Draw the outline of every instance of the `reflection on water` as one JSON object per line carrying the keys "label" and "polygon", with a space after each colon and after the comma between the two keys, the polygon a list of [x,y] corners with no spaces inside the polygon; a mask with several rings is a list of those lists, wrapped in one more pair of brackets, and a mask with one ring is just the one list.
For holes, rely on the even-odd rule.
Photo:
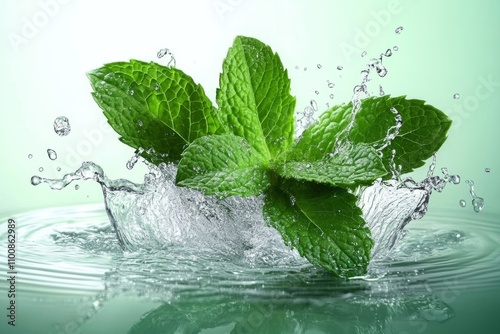
{"label": "reflection on water", "polygon": [[387,333],[395,321],[407,321],[415,330],[430,322],[443,322],[454,317],[453,304],[465,288],[483,290],[498,284],[499,250],[499,227],[493,214],[482,212],[480,222],[471,220],[460,209],[438,212],[410,228],[409,232],[388,258],[372,264],[369,275],[363,279],[343,280],[336,278],[304,261],[293,261],[279,265],[275,262],[255,261],[222,252],[208,252],[191,244],[175,244],[159,250],[122,251],[115,234],[101,206],[82,207],[47,209],[15,216],[19,224],[19,256],[18,271],[23,274],[22,293],[35,296],[68,295],[80,294],[86,296],[84,305],[75,303],[81,314],[62,323],[54,320],[54,332],[60,331],[68,323],[73,323],[83,332],[95,315],[110,306],[110,301],[119,296],[129,296],[131,302],[139,300],[159,302],[160,306],[138,318],[128,333],[205,333],[211,328],[224,333]]}

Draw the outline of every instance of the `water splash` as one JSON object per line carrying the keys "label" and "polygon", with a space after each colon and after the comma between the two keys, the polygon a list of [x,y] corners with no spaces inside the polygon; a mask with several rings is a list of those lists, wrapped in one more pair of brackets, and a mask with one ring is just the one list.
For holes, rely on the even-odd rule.
{"label": "water splash", "polygon": [[163,56],[168,56],[169,58],[167,65],[168,66],[176,67],[176,60],[174,56],[168,48],[164,48],[160,50],[159,50],[157,54],[157,56],[159,59],[165,57]]}
{"label": "water splash", "polygon": [[[433,191],[442,192],[447,183],[460,184],[460,175],[450,175],[446,167],[442,168],[443,177],[434,175],[436,164],[436,155],[434,154],[426,178],[418,183],[411,178],[400,179],[400,168],[392,167],[393,179],[386,181],[378,180],[372,186],[364,188],[359,191],[358,205],[362,210],[364,218],[370,228],[375,245],[372,251],[372,258],[375,262],[390,255],[390,251],[406,234],[404,227],[413,220],[421,219],[427,213],[429,201]],[[396,154],[393,149],[393,159]]]}
{"label": "water splash", "polygon": [[97,182],[108,189],[115,190],[122,190],[128,192],[133,192],[142,193],[142,187],[125,179],[111,180],[106,177],[101,167],[92,162],[84,162],[81,167],[72,173],[65,174],[62,179],[54,179],[44,178],[37,176],[32,176],[31,181],[32,185],[38,185],[42,183],[47,183],[52,190],[60,190],[64,188],[72,182],[76,180],[92,180]]}
{"label": "water splash", "polygon": [[371,58],[367,66],[371,69],[374,69],[379,76],[380,77],[385,77],[387,73],[387,69],[383,66],[382,61],[382,57],[385,55],[381,55],[381,57],[379,58]]}
{"label": "water splash", "polygon": [[483,198],[476,195],[474,187],[474,182],[471,180],[467,180],[465,181],[468,185],[469,183],[469,190],[472,197],[472,205],[475,212],[478,213],[483,210],[485,203],[484,205],[484,200]]}
{"label": "water splash", "polygon": [[142,148],[138,148],[135,152],[133,156],[127,161],[126,166],[127,169],[132,170],[137,162],[140,156],[144,151],[144,149]]}
{"label": "water splash", "polygon": [[59,116],[54,120],[53,127],[55,132],[60,136],[66,136],[70,133],[71,129],[70,123],[68,118],[64,116]]}
{"label": "water splash", "polygon": [[369,97],[368,87],[369,77],[370,73],[374,70],[379,77],[385,77],[388,71],[382,63],[382,60],[385,54],[381,54],[379,58],[373,58],[368,61],[366,68],[361,71],[361,82],[353,88],[353,94],[351,99],[352,107],[349,123],[339,134],[334,145],[334,154],[339,153],[337,152],[348,150],[352,145],[349,139],[350,134],[355,125],[355,120],[357,115],[361,108],[361,103],[362,99]]}
{"label": "water splash", "polygon": [[390,111],[394,116],[396,124],[392,126],[388,129],[385,137],[381,146],[376,149],[380,156],[382,156],[382,151],[390,145],[391,145],[392,141],[398,136],[400,131],[403,124],[402,116],[401,115],[396,108],[392,107],[391,106]]}
{"label": "water splash", "polygon": [[[212,252],[242,257],[251,263],[257,262],[277,265],[300,261],[306,263],[295,250],[291,250],[284,243],[280,234],[265,223],[262,213],[263,197],[242,199],[237,197],[220,200],[213,197],[208,197],[197,191],[175,186],[176,166],[163,164],[157,166],[146,163],[150,171],[144,177],[144,184],[136,184],[126,180],[110,180],[99,166],[91,162],[84,162],[80,168],[73,173],[66,174],[62,179],[49,179],[34,175],[30,181],[34,186],[46,182],[52,189],[61,190],[75,180],[91,180],[100,184],[103,191],[106,210],[121,246],[126,250],[147,249],[158,249],[174,245],[190,245]],[[452,182],[432,175],[435,168],[435,159],[429,169],[429,177],[418,183],[410,179],[401,180],[397,179],[386,181],[379,180],[372,185],[359,190],[358,206],[362,209],[363,216],[372,233],[375,244],[371,257],[375,260],[388,256],[390,249],[405,236],[404,227],[412,220],[422,218],[426,212],[430,196],[433,190],[445,188],[442,182]]]}
{"label": "water splash", "polygon": [[295,134],[296,137],[300,136],[310,125],[314,123],[314,113],[316,109],[317,111],[317,104],[315,100],[311,100],[310,105],[311,106],[306,106],[303,110],[303,111],[297,113],[295,128],[296,129]]}

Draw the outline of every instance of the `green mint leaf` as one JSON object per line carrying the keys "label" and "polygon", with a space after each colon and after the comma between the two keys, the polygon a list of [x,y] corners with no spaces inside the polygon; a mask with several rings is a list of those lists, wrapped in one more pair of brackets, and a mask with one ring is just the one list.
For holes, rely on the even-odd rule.
{"label": "green mint leaf", "polygon": [[312,264],[320,266],[340,277],[351,277],[365,274],[373,245],[369,230],[361,216],[362,212],[356,205],[356,197],[343,189],[312,183],[301,183],[292,181],[285,185],[286,191],[274,188],[265,195],[264,216],[269,225],[277,229],[281,234],[286,244],[297,249],[300,254],[309,260]]}
{"label": "green mint leaf", "polygon": [[376,179],[387,174],[382,161],[373,147],[365,144],[357,144],[348,149],[339,152],[335,154],[330,153],[330,155],[318,160],[306,161],[286,161],[278,166],[277,173],[283,177],[329,184],[333,186],[349,187],[363,183],[371,183]]}
{"label": "green mint leaf", "polygon": [[243,197],[261,194],[271,185],[267,162],[254,148],[250,146],[244,138],[232,135],[212,135],[199,138],[192,142],[184,152],[179,163],[177,178],[177,185],[183,186],[203,191],[207,195],[216,195],[222,197],[238,195]]}
{"label": "green mint leaf", "polygon": [[263,156],[269,160],[277,156],[293,144],[295,98],[290,95],[290,81],[278,55],[273,52],[270,47],[253,38],[240,36],[235,39],[233,46],[229,50],[223,64],[223,71],[220,77],[220,87],[217,91],[217,100],[220,110],[221,121],[236,135],[244,138]]}
{"label": "green mint leaf", "polygon": [[120,140],[131,147],[144,149],[143,157],[154,163],[165,162],[177,162],[184,148],[195,139],[208,134],[221,133],[220,123],[211,102],[206,96],[202,87],[194,82],[192,78],[176,68],[162,66],[152,62],[148,63],[132,60],[128,62],[119,62],[107,64],[100,68],[89,72],[88,76],[94,91],[92,95],[103,111],[113,129],[121,135]]}
{"label": "green mint leaf", "polygon": [[[390,171],[391,151],[396,149],[396,155],[394,161],[396,165],[401,165],[403,174],[423,165],[425,160],[432,156],[445,141],[447,132],[451,124],[451,120],[441,111],[430,105],[426,105],[424,101],[397,97],[384,96],[382,97],[372,97],[362,100],[361,108],[356,116],[355,125],[351,131],[349,139],[354,143],[365,143],[379,147],[382,145],[388,129],[396,124],[394,114],[390,111],[393,106],[401,115],[403,123],[398,136],[393,140],[389,146],[382,150],[383,156],[382,160],[386,169]],[[292,160],[304,159],[309,160],[317,160],[333,151],[337,137],[347,126],[351,120],[352,103],[342,105],[331,108],[321,115],[320,119],[304,131],[300,140],[290,153],[288,158]]]}

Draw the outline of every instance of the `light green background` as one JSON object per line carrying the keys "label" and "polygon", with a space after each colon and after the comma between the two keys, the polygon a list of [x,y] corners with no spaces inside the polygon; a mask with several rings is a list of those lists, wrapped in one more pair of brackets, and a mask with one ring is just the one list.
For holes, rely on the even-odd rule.
{"label": "light green background", "polygon": [[[0,5],[1,39],[0,140],[2,148],[0,212],[22,211],[33,208],[97,202],[101,200],[100,187],[89,182],[80,183],[80,190],[49,191],[46,186],[32,187],[29,182],[30,176],[56,177],[75,169],[81,161],[90,160],[100,164],[111,178],[126,178],[141,182],[145,169],[142,165],[131,172],[124,167],[134,150],[119,143],[114,132],[100,129],[105,119],[91,97],[85,72],[108,62],[133,58],[157,62],[156,51],[167,46],[175,55],[178,67],[191,75],[204,86],[210,98],[214,98],[223,57],[235,36],[241,34],[257,37],[272,46],[280,55],[291,76],[293,93],[298,97],[297,109],[307,106],[310,99],[316,99],[324,109],[326,102],[339,103],[347,101],[367,60],[397,44],[399,51],[384,61],[390,73],[382,80],[372,80],[371,90],[376,94],[381,83],[386,93],[423,99],[446,112],[456,121],[446,144],[439,153],[438,166],[446,166],[453,172],[476,181],[477,191],[492,207],[499,196],[498,184],[500,169],[497,145],[500,135],[496,127],[500,119],[500,45],[497,32],[500,27],[500,3],[496,1],[352,1],[269,1],[231,0],[183,1],[104,1],[56,0],[14,2],[2,0]],[[67,115],[72,125],[72,133],[66,137],[58,137],[52,129],[52,122],[58,115]],[[465,184],[439,199],[458,202],[458,197],[468,199]],[[55,149],[60,157],[51,162],[46,155],[47,148]],[[337,86],[329,92],[325,80],[333,81]],[[496,84],[485,89],[481,80],[492,81]],[[399,25],[405,28],[399,36],[393,32]],[[462,96],[458,101],[451,98],[456,91]],[[40,3],[54,3],[58,6],[43,7]],[[483,170],[486,166],[493,170],[488,176]],[[332,91],[336,97],[331,102],[328,97]],[[362,51],[369,52],[365,58],[359,57]],[[345,66],[343,71],[336,70],[337,65]],[[56,166],[62,167],[62,172],[56,172]],[[36,30],[26,28],[33,23]],[[46,169],[39,174],[38,167]]]}
{"label": "light green background", "polygon": [[[46,207],[103,202],[99,186],[90,182],[81,182],[78,192],[73,186],[61,191],[52,191],[43,185],[34,188],[29,182],[31,176],[57,177],[75,169],[81,161],[90,160],[102,166],[109,177],[141,181],[146,168],[140,164],[131,172],[125,168],[126,161],[132,156],[134,150],[120,143],[116,134],[102,129],[104,117],[92,99],[85,72],[111,61],[134,59],[166,63],[155,56],[159,49],[167,47],[174,53],[179,67],[204,86],[213,101],[223,58],[234,37],[241,34],[259,38],[279,53],[290,74],[293,93],[298,99],[297,109],[305,107],[315,98],[320,106],[348,101],[367,60],[396,45],[400,49],[384,61],[389,73],[384,79],[373,78],[370,89],[376,95],[380,83],[387,94],[402,95],[425,100],[450,115],[455,121],[447,142],[438,153],[438,168],[445,166],[452,172],[475,181],[477,194],[485,198],[487,210],[498,215],[500,162],[499,153],[500,132],[497,128],[500,120],[500,2],[495,0],[467,1],[438,1],[426,0],[372,1],[224,0],[158,1],[36,0],[11,1],[0,0],[0,114],[0,138],[2,158],[0,165],[0,216]],[[458,186],[448,186],[444,193],[433,196],[430,209],[454,205],[462,198],[470,202],[467,186],[463,183]],[[460,317],[446,328],[464,329],[468,323],[466,315],[479,309],[468,307],[478,301],[473,294],[464,294],[461,304],[453,305]],[[68,137],[57,137],[52,128],[53,119],[63,114],[70,119],[72,131]],[[45,22],[41,3],[56,2]],[[45,153],[48,148],[56,149],[59,159],[51,162]],[[26,26],[37,22],[40,26],[26,38]],[[427,173],[424,167],[414,175],[417,179]],[[327,79],[337,84],[333,90],[327,89]],[[426,332],[440,332],[439,327],[432,325]],[[399,36],[394,31],[399,25],[405,28]],[[495,301],[490,300],[488,309],[494,309]],[[453,99],[453,93],[460,93],[461,99]],[[25,38],[18,46],[13,39]],[[362,50],[369,53],[364,59],[360,55]],[[336,96],[332,101],[328,96],[331,92]],[[491,173],[485,173],[485,167],[491,168]],[[335,68],[340,65],[344,67],[341,72]]]}

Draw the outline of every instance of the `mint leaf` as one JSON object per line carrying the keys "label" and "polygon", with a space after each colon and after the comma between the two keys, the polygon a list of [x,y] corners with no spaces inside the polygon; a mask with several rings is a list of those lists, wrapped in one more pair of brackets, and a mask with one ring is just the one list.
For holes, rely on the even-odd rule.
{"label": "mint leaf", "polygon": [[361,216],[362,212],[356,205],[356,197],[343,189],[312,183],[289,182],[283,187],[285,190],[274,188],[266,194],[264,208],[264,216],[269,225],[277,229],[281,234],[286,244],[297,249],[300,254],[308,259],[312,264],[320,266],[338,276],[343,277],[350,277],[365,274],[373,244],[369,230]]}
{"label": "mint leaf", "polygon": [[237,195],[244,197],[260,194],[268,188],[271,184],[266,160],[243,138],[232,135],[213,135],[199,138],[192,142],[184,152],[180,161],[177,176],[177,185],[188,187],[202,191],[209,195],[215,194],[222,197]]}
{"label": "mint leaf", "polygon": [[[442,112],[420,100],[408,99],[404,96],[398,97],[382,96],[384,97],[371,97],[363,100],[349,138],[354,143],[365,143],[377,146],[381,146],[389,128],[395,124],[394,115],[389,111],[393,106],[402,116],[403,124],[398,135],[389,146],[382,150],[384,167],[390,171],[391,150],[396,149],[395,163],[402,166],[402,172],[406,173],[423,165],[425,160],[432,156],[445,141],[447,132],[451,124],[451,120]],[[312,125],[305,131],[294,149],[290,153],[288,159],[295,160],[299,159],[312,160],[317,160],[334,150],[334,145],[338,136],[347,126],[351,118],[352,104],[348,103],[331,108],[322,114],[319,120]]]}
{"label": "mint leaf", "polygon": [[153,163],[166,162],[177,162],[184,148],[195,139],[208,134],[223,133],[211,102],[206,96],[202,87],[194,82],[192,78],[176,68],[162,66],[152,62],[148,63],[132,60],[128,62],[119,62],[107,64],[100,68],[87,73],[94,91],[92,95],[103,111],[113,129],[122,136],[120,140],[126,144],[135,148],[142,148],[146,150],[142,156]]}
{"label": "mint leaf", "polygon": [[299,180],[312,181],[329,184],[333,186],[341,186],[345,187],[354,186],[363,183],[371,183],[376,179],[388,174],[380,158],[376,152],[371,146],[364,144],[359,144],[338,153],[329,155],[318,160],[287,161],[279,165],[277,170],[278,174],[286,178],[293,178]]}
{"label": "mint leaf", "polygon": [[278,55],[273,52],[270,47],[253,38],[238,36],[229,50],[223,64],[223,71],[220,77],[220,87],[217,91],[217,100],[220,110],[221,121],[236,135],[244,138],[264,157],[271,159],[283,152],[293,143],[294,122],[293,118],[295,103],[295,98],[290,95],[290,81]]}

